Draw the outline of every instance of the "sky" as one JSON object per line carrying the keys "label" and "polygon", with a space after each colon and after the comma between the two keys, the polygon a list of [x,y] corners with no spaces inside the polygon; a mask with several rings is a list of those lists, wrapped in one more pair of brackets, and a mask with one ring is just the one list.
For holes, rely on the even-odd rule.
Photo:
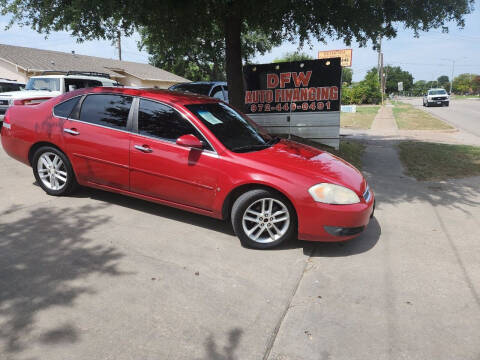
{"label": "sky", "polygon": [[[415,80],[434,80],[443,74],[451,77],[453,60],[455,61],[454,76],[465,72],[480,74],[480,7],[477,0],[474,11],[465,17],[465,27],[459,30],[454,23],[449,24],[449,34],[443,34],[440,29],[435,29],[425,33],[421,33],[419,38],[415,38],[413,32],[399,26],[397,38],[382,41],[385,65],[399,66],[413,74]],[[5,27],[10,19],[9,16],[0,16],[0,44],[6,44],[69,52],[73,50],[78,54],[114,58],[118,57],[117,49],[110,41],[98,40],[79,43],[66,32],[60,32],[52,33],[47,37],[28,28],[22,28],[15,26],[5,31]],[[353,58],[352,65],[354,81],[362,80],[368,70],[377,65],[377,54],[370,43],[362,49],[356,43],[348,47],[341,41],[332,40],[325,44],[314,41],[310,46],[306,46],[300,50],[316,58],[318,50],[329,50],[349,48],[353,48]],[[139,38],[137,33],[130,37],[122,39],[122,60],[148,63],[148,54],[144,51],[139,51],[137,45]],[[262,56],[258,56],[251,62],[258,63],[268,63],[276,58],[280,58],[284,53],[298,50],[299,43],[285,43]]]}

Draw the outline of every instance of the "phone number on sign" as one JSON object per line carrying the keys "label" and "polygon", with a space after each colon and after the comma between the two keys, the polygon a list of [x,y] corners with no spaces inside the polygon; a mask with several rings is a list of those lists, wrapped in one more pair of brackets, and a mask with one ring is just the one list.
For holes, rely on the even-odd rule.
{"label": "phone number on sign", "polygon": [[325,102],[304,102],[300,104],[294,103],[278,103],[272,106],[270,103],[266,103],[250,104],[250,110],[252,113],[259,112],[277,112],[300,111],[322,111],[331,109],[331,101]]}

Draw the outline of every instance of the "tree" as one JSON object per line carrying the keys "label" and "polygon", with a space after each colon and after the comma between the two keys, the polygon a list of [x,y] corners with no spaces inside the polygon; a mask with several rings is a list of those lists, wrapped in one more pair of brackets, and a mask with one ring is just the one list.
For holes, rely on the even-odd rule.
{"label": "tree", "polygon": [[218,40],[225,41],[225,57],[227,78],[231,103],[240,108],[243,104],[243,82],[242,65],[243,53],[241,35],[248,31],[255,31],[268,35],[270,39],[282,38],[303,44],[313,38],[324,42],[329,38],[343,39],[348,46],[354,40],[364,47],[369,39],[375,41],[380,36],[388,39],[396,36],[398,26],[413,29],[416,35],[431,28],[445,27],[447,22],[453,21],[459,26],[464,26],[464,16],[472,11],[474,0],[377,1],[373,0],[344,1],[328,0],[267,0],[263,1],[249,0],[215,0],[193,1],[166,0],[162,1],[146,0],[105,0],[101,1],[57,0],[0,0],[1,14],[13,13],[12,21],[31,27],[39,32],[48,33],[52,31],[66,30],[81,40],[96,38],[114,38],[119,29],[129,35],[136,29],[142,28],[144,34],[150,34],[155,38],[161,38],[172,47],[185,46],[197,37],[211,39],[208,35],[219,29],[221,35]]}
{"label": "tree", "polygon": [[342,80],[343,84],[342,85],[350,86],[352,82],[353,74],[353,70],[350,68],[344,67],[342,70]]}
{"label": "tree", "polygon": [[411,90],[413,96],[423,96],[427,91],[429,87],[428,86],[427,82],[424,80],[419,80],[414,83]]}
{"label": "tree", "polygon": [[387,94],[394,93],[398,93],[398,82],[403,82],[403,91],[409,92],[413,85],[413,75],[407,71],[402,70],[399,66],[394,67],[392,66],[385,66],[384,71],[386,75],[386,86],[385,91]]}
{"label": "tree", "polygon": [[467,73],[463,73],[465,74],[461,74],[454,78],[452,88],[453,88],[452,92],[459,94],[466,94],[473,93],[475,90],[475,83],[476,75]]}
{"label": "tree", "polygon": [[288,52],[284,54],[281,58],[277,58],[273,60],[274,63],[287,62],[297,61],[310,60],[314,60],[314,57],[302,52],[294,51],[296,52]]}
{"label": "tree", "polygon": [[[150,55],[149,60],[152,65],[166,70],[194,81],[223,81],[226,79],[225,48],[225,43],[222,39],[222,29],[215,27],[211,27],[212,32],[204,34],[191,39],[187,42],[181,42],[176,44],[172,44],[162,36],[155,33],[149,32],[143,27],[140,33],[141,37],[140,48],[145,48]],[[280,45],[280,39],[270,39],[267,35],[252,31],[242,34],[243,62],[248,63],[253,56],[258,53],[263,55],[274,47]]]}
{"label": "tree", "polygon": [[378,78],[378,72],[376,68],[372,68],[366,75],[365,78],[361,82],[357,83],[350,88],[346,88],[342,89],[342,103],[347,104],[378,104],[381,100],[381,95],[380,84]]}
{"label": "tree", "polygon": [[447,75],[443,75],[437,78],[438,86],[443,88],[447,90],[449,90],[450,83],[449,78]]}

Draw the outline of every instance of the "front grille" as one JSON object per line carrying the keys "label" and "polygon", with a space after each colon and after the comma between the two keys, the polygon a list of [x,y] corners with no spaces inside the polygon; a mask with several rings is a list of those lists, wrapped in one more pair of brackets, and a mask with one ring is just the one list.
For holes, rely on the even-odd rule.
{"label": "front grille", "polygon": [[0,105],[3,105],[8,106],[8,100],[0,100]]}
{"label": "front grille", "polygon": [[446,97],[433,97],[433,100],[446,100]]}
{"label": "front grille", "polygon": [[370,190],[368,184],[367,187],[363,195],[363,199],[364,198],[366,202],[368,202],[371,196]]}

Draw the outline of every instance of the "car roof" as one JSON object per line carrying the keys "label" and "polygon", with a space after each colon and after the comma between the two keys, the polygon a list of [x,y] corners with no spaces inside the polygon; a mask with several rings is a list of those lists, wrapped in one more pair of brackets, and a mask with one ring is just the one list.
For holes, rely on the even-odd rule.
{"label": "car roof", "polygon": [[26,85],[23,83],[18,82],[15,80],[7,79],[3,78],[0,78],[0,83],[16,84],[21,85]]}
{"label": "car roof", "polygon": [[40,75],[30,77],[32,78],[61,78],[82,79],[103,81],[105,81],[115,83],[116,81],[112,79],[104,77],[91,76],[85,75],[70,75],[59,74],[55,75]]}
{"label": "car roof", "polygon": [[150,89],[141,88],[143,89],[116,87],[96,87],[94,88],[84,88],[67,93],[73,96],[77,95],[93,93],[115,93],[133,96],[137,96],[170,103],[184,105],[188,104],[211,103],[217,103],[221,100],[193,93],[186,93],[167,90],[150,88]]}
{"label": "car roof", "polygon": [[175,83],[174,87],[181,85],[197,85],[195,84],[204,85],[225,85],[226,87],[227,83],[226,82],[220,81],[197,81],[193,82],[187,82],[176,84]]}
{"label": "car roof", "polygon": [[427,91],[438,90],[442,90],[447,91],[443,88],[432,88]]}

